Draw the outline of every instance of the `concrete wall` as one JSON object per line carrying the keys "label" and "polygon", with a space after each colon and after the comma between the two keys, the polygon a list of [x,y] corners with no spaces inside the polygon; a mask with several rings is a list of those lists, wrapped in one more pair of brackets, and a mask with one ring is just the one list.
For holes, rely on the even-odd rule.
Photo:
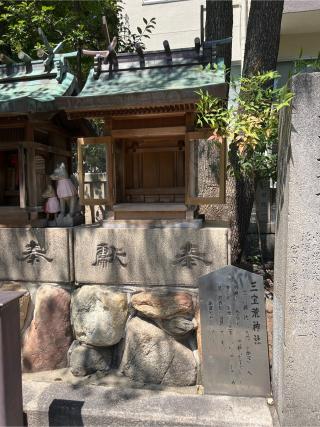
{"label": "concrete wall", "polygon": [[320,281],[319,277],[320,265],[320,224],[319,220],[320,204],[320,139],[320,73],[309,73],[294,77],[292,87],[295,97],[291,116],[289,111],[282,117],[281,136],[279,150],[279,172],[278,181],[275,262],[274,316],[273,390],[281,426],[320,426],[320,361],[318,356],[320,349],[320,296],[319,291]]}

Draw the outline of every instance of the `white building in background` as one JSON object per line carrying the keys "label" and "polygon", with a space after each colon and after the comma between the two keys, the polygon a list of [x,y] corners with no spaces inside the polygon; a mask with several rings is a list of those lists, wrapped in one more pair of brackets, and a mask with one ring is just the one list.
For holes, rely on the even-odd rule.
{"label": "white building in background", "polygon": [[[150,19],[155,16],[157,22],[156,27],[151,36],[150,40],[146,40],[146,49],[151,50],[163,50],[163,40],[168,40],[171,48],[193,47],[195,37],[200,37],[200,11],[201,5],[205,5],[205,0],[125,0],[124,7],[129,19],[130,27],[134,30],[143,24],[142,18]],[[320,50],[320,0],[285,0],[284,13],[282,21],[279,57],[279,62],[290,62],[298,57],[301,49],[305,58],[317,57]],[[244,53],[246,32],[251,0],[233,0],[233,29],[232,58],[234,66],[240,65]]]}

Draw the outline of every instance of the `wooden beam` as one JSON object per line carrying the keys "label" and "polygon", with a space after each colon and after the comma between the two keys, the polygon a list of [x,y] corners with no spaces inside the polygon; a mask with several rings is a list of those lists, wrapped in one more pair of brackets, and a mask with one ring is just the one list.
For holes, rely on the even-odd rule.
{"label": "wooden beam", "polygon": [[0,53],[0,59],[1,63],[8,65],[12,65],[16,62],[15,61],[11,59],[11,58],[6,55],[2,53]]}
{"label": "wooden beam", "polygon": [[151,147],[133,148],[129,148],[128,147],[127,152],[139,153],[166,152],[182,152],[184,151],[184,147],[178,147],[180,146],[172,147],[165,146],[163,147]]}
{"label": "wooden beam", "polygon": [[157,137],[184,136],[186,132],[186,126],[176,126],[174,127],[168,127],[152,128],[134,129],[112,130],[112,137],[117,138],[131,139],[138,138],[150,138]]}
{"label": "wooden beam", "polygon": [[91,137],[79,138],[77,139],[78,145],[98,144],[102,144],[111,143],[112,140],[110,136],[103,136],[99,137]]}
{"label": "wooden beam", "polygon": [[0,142],[0,151],[4,151],[8,150],[17,149],[22,145],[22,143],[16,142]]}
{"label": "wooden beam", "polygon": [[133,195],[174,195],[179,194],[184,195],[185,189],[185,187],[168,187],[160,188],[162,187],[158,187],[154,188],[140,188],[126,189],[125,192],[126,194]]}
{"label": "wooden beam", "polygon": [[140,117],[145,115],[154,114],[158,115],[163,113],[168,114],[172,114],[183,113],[196,110],[195,103],[190,101],[185,103],[177,104],[148,105],[137,105],[133,107],[125,108],[113,108],[82,110],[78,109],[77,111],[73,110],[71,111],[65,110],[69,119],[75,119],[93,117],[102,117],[107,115],[118,116],[118,117],[123,116],[139,115]]}
{"label": "wooden beam", "polygon": [[155,118],[177,117],[182,117],[187,113],[183,112],[163,112],[155,113],[151,112],[151,113],[142,114],[138,114],[132,113],[134,114],[124,114],[112,116],[113,121],[132,119],[132,120],[136,119]]}
{"label": "wooden beam", "polygon": [[107,50],[97,50],[99,51],[83,49],[82,52],[82,54],[86,56],[95,57],[95,56],[100,55],[104,57],[108,55],[109,53],[109,51]]}
{"label": "wooden beam", "polygon": [[42,121],[32,121],[32,125],[34,126],[35,130],[39,130],[43,129],[57,133],[63,136],[68,137],[72,136],[72,132],[69,132],[50,122]]}
{"label": "wooden beam", "polygon": [[106,44],[109,45],[110,43],[110,38],[106,16],[102,16],[102,19],[103,31],[105,34],[106,40]]}
{"label": "wooden beam", "polygon": [[23,144],[26,148],[30,147],[34,147],[36,151],[41,151],[54,154],[63,156],[70,157],[72,156],[72,153],[69,151],[58,148],[52,146],[48,146],[40,143],[36,143],[36,142],[31,143],[27,141],[28,142],[23,142]]}

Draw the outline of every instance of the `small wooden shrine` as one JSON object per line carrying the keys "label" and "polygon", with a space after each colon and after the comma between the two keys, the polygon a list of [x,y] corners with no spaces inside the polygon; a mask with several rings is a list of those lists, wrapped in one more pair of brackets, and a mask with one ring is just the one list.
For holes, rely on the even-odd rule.
{"label": "small wooden shrine", "polygon": [[[83,205],[107,207],[110,219],[120,220],[167,219],[192,220],[197,206],[201,204],[224,203],[225,197],[225,144],[218,146],[208,140],[208,132],[196,129],[196,103],[199,96],[196,92],[201,89],[224,99],[226,95],[226,89],[223,60],[216,57],[216,45],[230,40],[201,44],[197,38],[193,48],[171,50],[169,43],[164,41],[164,51],[144,52],[138,45],[135,53],[116,54],[112,42],[108,50],[96,52],[95,64],[89,75],[83,90],[76,96],[60,96],[56,101],[59,108],[65,111],[69,119],[90,118],[101,118],[104,124],[104,136],[78,139],[78,174],[80,186],[80,200]],[[216,71],[202,69],[209,64],[215,64]],[[96,167],[97,155],[102,157],[103,166]]]}
{"label": "small wooden shrine", "polygon": [[63,162],[71,174],[71,141],[73,136],[93,134],[83,120],[71,121],[67,120],[63,112],[59,112],[55,103],[56,96],[76,95],[77,84],[75,76],[68,71],[63,56],[51,54],[44,60],[32,61],[28,55],[23,56],[25,62],[15,63],[2,55],[2,62],[7,62],[0,66],[0,226],[27,226],[42,215],[44,202],[41,196],[50,180],[49,176],[58,164]]}

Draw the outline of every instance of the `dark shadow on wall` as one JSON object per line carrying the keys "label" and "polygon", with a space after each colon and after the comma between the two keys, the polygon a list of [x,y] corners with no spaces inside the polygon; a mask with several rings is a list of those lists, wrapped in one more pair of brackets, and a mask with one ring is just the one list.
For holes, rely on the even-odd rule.
{"label": "dark shadow on wall", "polygon": [[49,426],[84,426],[81,413],[82,408],[84,404],[84,401],[79,401],[59,399],[54,399],[50,405],[49,410],[48,419],[49,417]]}

